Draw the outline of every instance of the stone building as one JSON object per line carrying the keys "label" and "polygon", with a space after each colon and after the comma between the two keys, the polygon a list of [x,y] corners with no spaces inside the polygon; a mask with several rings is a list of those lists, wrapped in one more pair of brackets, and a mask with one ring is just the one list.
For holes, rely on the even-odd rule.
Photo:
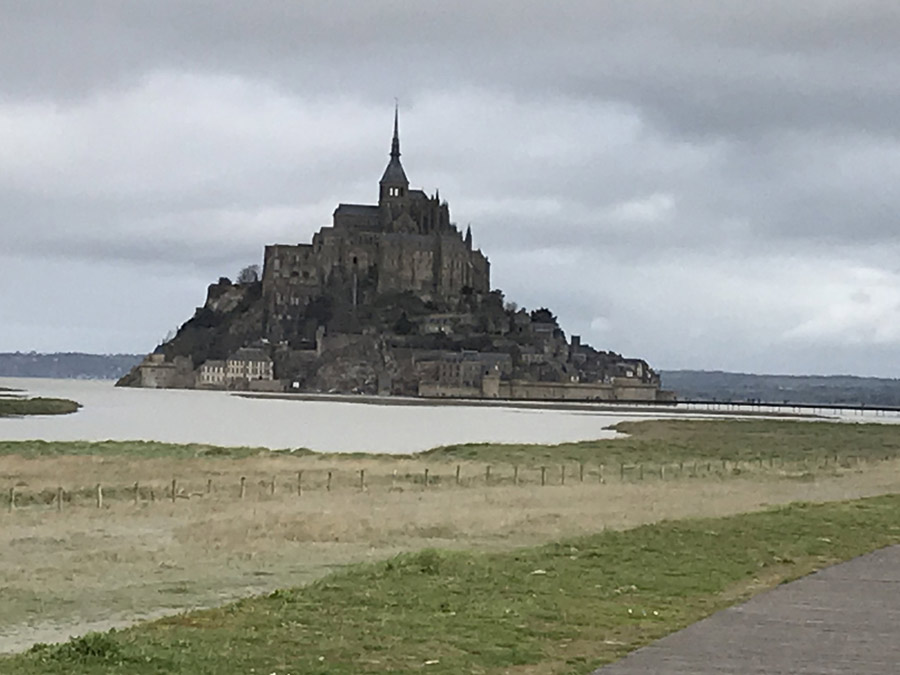
{"label": "stone building", "polygon": [[264,349],[258,348],[245,347],[238,350],[228,358],[225,364],[226,379],[231,382],[240,381],[251,382],[257,380],[274,380],[273,360]]}
{"label": "stone building", "polygon": [[214,360],[210,359],[203,363],[199,368],[197,372],[197,386],[203,388],[224,388],[226,385],[226,362],[223,360]]}
{"label": "stone building", "polygon": [[451,299],[465,292],[486,293],[490,290],[490,267],[488,259],[480,250],[473,249],[471,229],[462,234],[451,220],[448,204],[436,193],[430,196],[420,189],[411,189],[401,162],[397,114],[395,110],[394,129],[389,162],[379,183],[378,204],[339,204],[333,214],[333,224],[315,234],[311,244],[269,245],[264,251],[263,294],[267,315],[267,337],[276,343],[297,332],[297,321],[304,316],[310,303],[326,295],[354,306],[371,302],[374,298],[394,293],[411,292],[424,300]]}
{"label": "stone building", "polygon": [[135,368],[139,379],[138,385],[147,388],[191,388],[194,384],[194,375],[192,359],[185,356],[177,356],[171,361],[167,361],[163,353],[151,353]]}
{"label": "stone building", "polygon": [[209,286],[206,302],[174,336],[119,382],[126,386],[213,388],[270,391],[286,389],[311,392],[389,394],[406,396],[638,402],[671,400],[659,387],[659,378],[645,361],[594,349],[573,335],[570,342],[548,307],[528,312],[504,301],[502,290],[491,289],[489,259],[473,246],[471,229],[461,232],[451,220],[447,202],[410,186],[400,158],[398,119],[395,111],[391,149],[374,204],[338,204],[331,225],[319,229],[308,244],[278,244],[265,246],[262,280],[233,283],[226,277]]}

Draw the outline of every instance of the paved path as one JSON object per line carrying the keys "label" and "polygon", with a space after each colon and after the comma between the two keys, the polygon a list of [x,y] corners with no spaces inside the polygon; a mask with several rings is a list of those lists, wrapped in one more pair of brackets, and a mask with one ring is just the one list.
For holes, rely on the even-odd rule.
{"label": "paved path", "polygon": [[739,606],[719,612],[687,628],[633,653],[621,661],[596,671],[596,675],[716,675],[729,674],[752,675],[829,675],[837,673],[859,675],[897,675],[900,671],[900,546],[894,546],[835,566],[764,593]]}

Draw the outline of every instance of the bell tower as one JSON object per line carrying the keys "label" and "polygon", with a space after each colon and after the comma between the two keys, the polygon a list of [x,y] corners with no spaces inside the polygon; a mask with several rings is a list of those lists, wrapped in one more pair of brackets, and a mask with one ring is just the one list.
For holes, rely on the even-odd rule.
{"label": "bell tower", "polygon": [[380,181],[379,207],[387,204],[400,206],[408,203],[408,196],[409,182],[400,161],[400,150],[398,126],[398,108],[395,104],[394,129],[389,162]]}

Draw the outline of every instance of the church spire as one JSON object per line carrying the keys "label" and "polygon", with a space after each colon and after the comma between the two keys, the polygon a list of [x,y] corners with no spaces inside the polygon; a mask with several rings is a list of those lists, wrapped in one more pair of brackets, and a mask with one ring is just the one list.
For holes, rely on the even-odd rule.
{"label": "church spire", "polygon": [[390,158],[399,160],[400,154],[398,123],[398,103],[395,101],[395,109],[394,124],[392,144]]}
{"label": "church spire", "polygon": [[383,203],[386,198],[407,198],[408,181],[400,161],[399,129],[398,120],[398,106],[395,102],[395,109],[393,135],[389,162],[380,181],[380,196],[379,203]]}

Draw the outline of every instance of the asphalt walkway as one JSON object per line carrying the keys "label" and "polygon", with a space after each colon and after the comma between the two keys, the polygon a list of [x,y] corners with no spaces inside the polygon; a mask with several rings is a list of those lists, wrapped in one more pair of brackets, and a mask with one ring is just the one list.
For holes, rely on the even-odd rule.
{"label": "asphalt walkway", "polygon": [[900,546],[894,546],[829,568],[762,594],[741,605],[722,611],[633,653],[621,661],[595,671],[596,675],[717,675],[728,674],[753,675],[831,675],[836,673],[859,675],[900,675]]}

